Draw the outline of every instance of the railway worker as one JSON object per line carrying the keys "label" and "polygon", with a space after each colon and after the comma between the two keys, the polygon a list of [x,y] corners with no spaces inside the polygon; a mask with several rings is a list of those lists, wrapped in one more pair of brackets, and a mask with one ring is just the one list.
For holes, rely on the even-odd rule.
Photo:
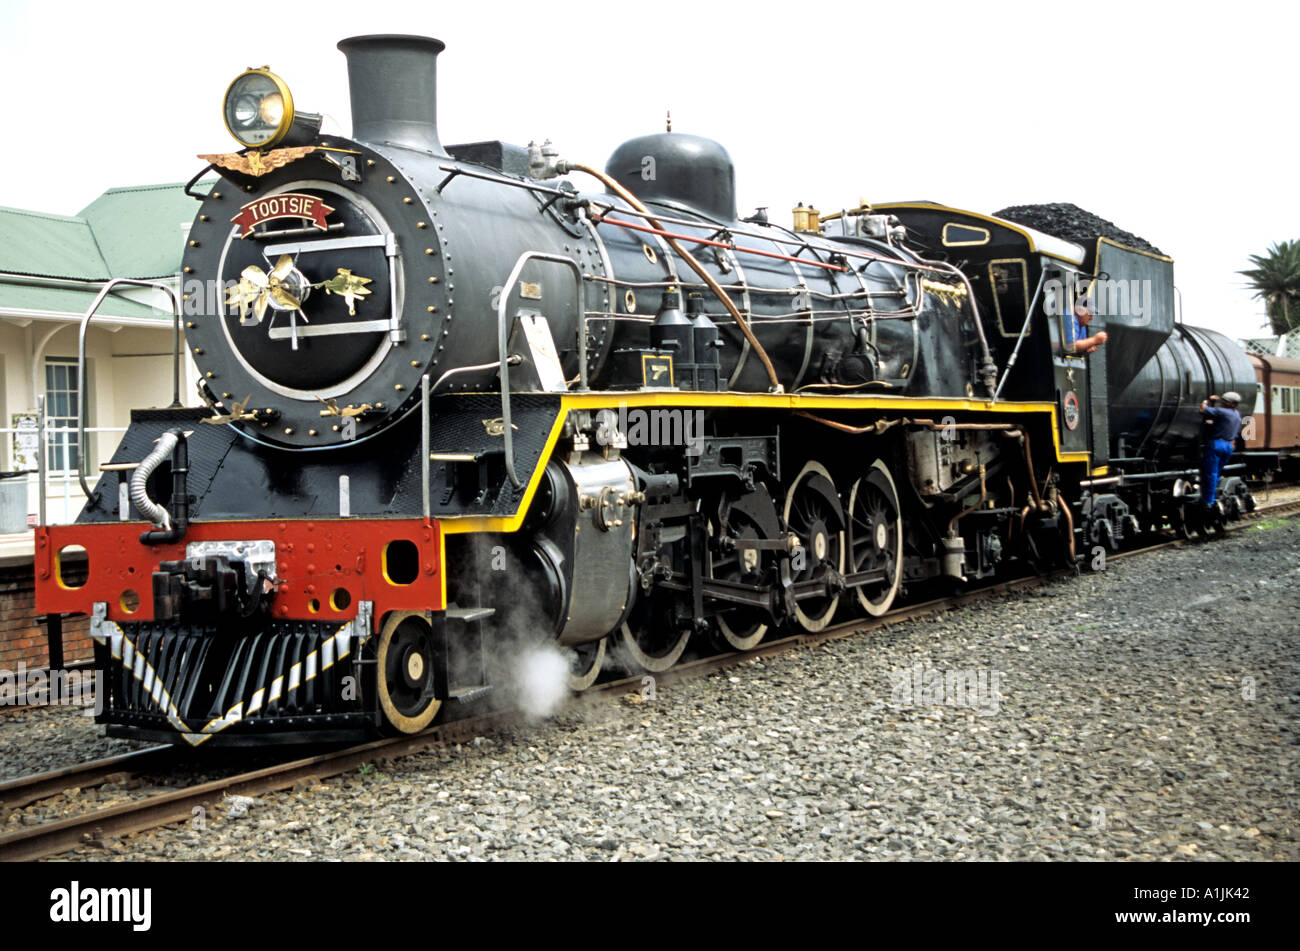
{"label": "railway worker", "polygon": [[1233,442],[1241,429],[1241,417],[1237,409],[1241,396],[1232,390],[1220,396],[1212,395],[1200,405],[1207,428],[1203,469],[1202,504],[1208,514],[1214,508],[1220,474],[1233,454]]}
{"label": "railway worker", "polygon": [[1093,335],[1088,335],[1089,326],[1094,314],[1088,299],[1080,297],[1075,303],[1073,310],[1073,318],[1070,322],[1070,327],[1072,340],[1069,348],[1076,354],[1083,355],[1092,353],[1106,343],[1108,336],[1105,331],[1100,331]]}

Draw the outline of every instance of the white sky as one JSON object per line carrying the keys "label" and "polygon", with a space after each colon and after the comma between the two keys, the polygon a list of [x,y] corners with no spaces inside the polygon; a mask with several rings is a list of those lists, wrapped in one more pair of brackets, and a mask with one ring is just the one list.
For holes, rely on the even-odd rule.
{"label": "white sky", "polygon": [[783,223],[798,200],[828,211],[866,200],[931,199],[985,213],[1010,204],[1069,200],[1147,239],[1175,258],[1186,321],[1237,336],[1263,335],[1263,310],[1236,273],[1275,241],[1300,238],[1295,106],[1298,6],[1258,2],[1158,4],[1136,0],[1057,4],[988,0],[909,2],[740,2],[652,0],[587,5],[500,0],[400,3],[371,0],[245,3],[39,2],[0,0],[0,88],[5,89],[5,145],[0,162],[0,204],[72,215],[107,187],[186,180],[199,168],[195,153],[235,151],[219,115],[227,83],[245,67],[268,64],[290,84],[298,108],[335,117],[335,131],[350,132],[345,60],[334,44],[347,35],[384,32],[431,34],[448,44],[439,62],[439,122],[443,143],[497,138],[520,143],[549,136],[565,156],[600,166],[621,140],[662,129],[665,109],[672,109],[673,128],[721,140],[735,160],[741,214],[763,204]]}

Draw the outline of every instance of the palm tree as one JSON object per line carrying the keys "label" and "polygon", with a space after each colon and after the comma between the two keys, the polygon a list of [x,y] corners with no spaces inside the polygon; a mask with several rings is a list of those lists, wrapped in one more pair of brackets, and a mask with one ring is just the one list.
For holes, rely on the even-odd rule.
{"label": "palm tree", "polygon": [[1250,261],[1256,267],[1239,272],[1248,278],[1255,292],[1253,296],[1263,299],[1273,332],[1281,336],[1300,325],[1300,241],[1285,241],[1274,244],[1267,255],[1250,255]]}

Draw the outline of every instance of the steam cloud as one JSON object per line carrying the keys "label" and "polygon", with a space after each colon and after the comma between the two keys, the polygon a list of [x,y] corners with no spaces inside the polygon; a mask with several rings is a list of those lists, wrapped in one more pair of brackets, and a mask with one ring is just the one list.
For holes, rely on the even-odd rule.
{"label": "steam cloud", "polygon": [[527,646],[511,658],[508,666],[509,690],[519,707],[530,720],[541,720],[551,715],[568,697],[567,677],[569,670],[569,660],[554,643]]}

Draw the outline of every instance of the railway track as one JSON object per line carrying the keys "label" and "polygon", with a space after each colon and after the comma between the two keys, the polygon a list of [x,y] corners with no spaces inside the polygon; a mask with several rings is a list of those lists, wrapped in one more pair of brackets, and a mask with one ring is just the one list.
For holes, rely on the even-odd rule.
{"label": "railway track", "polygon": [[[526,719],[518,710],[500,710],[449,721],[414,736],[389,738],[300,758],[173,790],[150,793],[141,798],[0,834],[0,861],[25,861],[55,855],[80,846],[192,818],[199,809],[210,814],[223,799],[235,796],[255,796],[346,773],[368,763],[384,762],[433,748],[453,745],[521,724]],[[880,618],[855,619],[814,634],[802,633],[767,642],[744,653],[727,652],[682,663],[653,677],[656,686],[699,677],[799,648],[816,646],[1019,591],[1039,587],[1075,572],[1069,568],[1040,575],[1021,578],[900,608]],[[0,783],[0,811],[6,813],[76,788],[88,788],[127,776],[164,772],[178,763],[177,747],[157,746],[46,773]],[[571,699],[571,705],[588,704],[644,689],[646,676],[639,675],[598,684]],[[1300,498],[1264,505],[1228,530],[1247,529],[1266,517],[1289,517],[1300,511]],[[1115,560],[1201,542],[1196,539],[1174,539],[1107,556]]]}

